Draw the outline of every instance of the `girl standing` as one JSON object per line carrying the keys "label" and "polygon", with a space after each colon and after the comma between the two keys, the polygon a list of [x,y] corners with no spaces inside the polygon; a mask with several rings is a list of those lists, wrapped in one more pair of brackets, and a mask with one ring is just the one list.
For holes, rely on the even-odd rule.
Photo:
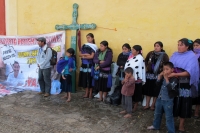
{"label": "girl standing", "polygon": [[146,71],[146,82],[144,86],[143,87],[143,95],[146,95],[146,107],[145,105],[144,109],[149,109],[150,107],[150,100],[152,96],[153,98],[153,102],[151,106],[151,110],[153,110],[155,109],[155,105],[156,99],[159,93],[159,91],[156,91],[156,83],[157,75],[161,73],[163,68],[163,66],[162,66],[164,62],[168,62],[169,61],[169,57],[168,56],[163,49],[163,43],[159,41],[154,43],[154,51],[150,51],[147,55],[145,59],[145,65],[147,70]]}
{"label": "girl standing", "polygon": [[69,48],[68,50],[67,48],[65,59],[67,62],[67,63],[63,71],[62,72],[62,80],[63,78],[61,85],[62,83],[62,90],[67,93],[66,94],[63,98],[67,98],[67,102],[70,102],[71,100],[72,83],[72,79],[71,72],[75,70],[75,52],[73,48]]}
{"label": "girl standing", "polygon": [[119,67],[118,72],[117,72],[120,78],[120,87],[121,85],[122,87],[121,82],[124,78],[125,77],[124,68],[125,64],[128,59],[129,56],[131,52],[131,48],[129,44],[127,43],[125,43],[122,47],[122,53],[120,53],[117,60],[117,64]]}
{"label": "girl standing", "polygon": [[133,69],[134,73],[134,77],[136,81],[135,82],[135,90],[134,94],[132,98],[133,102],[135,102],[133,111],[137,110],[138,102],[142,101],[142,83],[143,85],[146,81],[146,75],[145,68],[144,59],[142,55],[142,47],[139,45],[134,45],[132,49],[132,52],[133,58],[131,58],[127,61],[125,65],[125,70],[127,67],[131,67]]}
{"label": "girl standing", "polygon": [[83,98],[92,98],[92,81],[91,70],[93,66],[93,61],[94,55],[97,49],[97,46],[95,44],[94,35],[92,33],[88,33],[90,34],[87,34],[86,38],[88,43],[86,43],[82,46],[80,55],[78,56],[81,57],[82,63],[80,70],[79,77],[79,87],[81,87],[86,88],[85,95],[84,94]]}
{"label": "girl standing", "polygon": [[111,67],[113,55],[112,49],[108,47],[108,42],[106,41],[102,41],[100,44],[100,48],[95,54],[93,61],[95,64],[95,80],[94,87],[99,91],[100,99],[99,97],[98,101],[103,101],[105,97],[106,99],[107,93],[108,91],[109,93],[112,84],[111,81],[112,83],[111,71]]}
{"label": "girl standing", "polygon": [[179,131],[182,132],[186,131],[185,130],[184,126],[185,118],[190,118],[192,113],[192,97],[195,97],[197,93],[199,78],[199,65],[195,55],[193,51],[193,42],[190,40],[186,38],[185,38],[178,40],[178,52],[176,52],[171,56],[170,61],[171,62],[174,64],[175,69],[174,73],[172,73],[167,77],[178,77],[179,79],[179,96],[174,98],[174,117],[180,117]]}
{"label": "girl standing", "polygon": [[[199,114],[200,102],[200,83],[198,86],[198,97],[193,99],[193,105],[197,105],[196,106],[194,114],[194,118],[197,119],[199,118]],[[194,42],[194,50],[197,60],[198,58],[199,65],[200,67],[200,39],[196,39]]]}

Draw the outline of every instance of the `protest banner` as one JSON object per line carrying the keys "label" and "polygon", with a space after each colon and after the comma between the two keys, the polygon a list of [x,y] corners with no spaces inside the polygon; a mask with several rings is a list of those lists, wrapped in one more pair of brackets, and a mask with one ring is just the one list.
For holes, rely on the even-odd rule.
{"label": "protest banner", "polygon": [[0,36],[0,89],[5,89],[8,91],[0,91],[0,97],[5,94],[9,94],[9,90],[12,93],[16,91],[27,90],[39,91],[38,78],[38,67],[36,62],[36,58],[38,51],[39,47],[36,39],[40,37],[45,37],[46,39],[47,45],[56,51],[57,51],[58,59],[65,53],[65,31],[60,31],[62,32],[58,32],[46,34],[30,36]]}

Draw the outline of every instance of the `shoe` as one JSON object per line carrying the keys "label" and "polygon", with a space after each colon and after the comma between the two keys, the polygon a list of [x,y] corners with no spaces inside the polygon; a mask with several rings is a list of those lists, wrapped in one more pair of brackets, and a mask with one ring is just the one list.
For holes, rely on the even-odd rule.
{"label": "shoe", "polygon": [[199,119],[199,116],[193,116],[194,119]]}
{"label": "shoe", "polygon": [[149,130],[155,130],[155,129],[153,125],[146,128]]}
{"label": "shoe", "polygon": [[45,97],[47,97],[51,95],[49,93],[45,93],[44,96]]}
{"label": "shoe", "polygon": [[36,94],[42,95],[45,94],[44,92],[40,92]]}

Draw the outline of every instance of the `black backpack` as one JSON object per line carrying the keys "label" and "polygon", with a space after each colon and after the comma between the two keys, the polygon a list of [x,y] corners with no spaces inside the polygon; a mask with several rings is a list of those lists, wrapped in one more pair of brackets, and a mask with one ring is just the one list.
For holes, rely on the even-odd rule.
{"label": "black backpack", "polygon": [[47,49],[50,48],[52,52],[52,56],[50,60],[50,65],[56,65],[57,61],[57,52],[53,49],[51,47],[47,47],[45,51],[43,52],[46,54]]}

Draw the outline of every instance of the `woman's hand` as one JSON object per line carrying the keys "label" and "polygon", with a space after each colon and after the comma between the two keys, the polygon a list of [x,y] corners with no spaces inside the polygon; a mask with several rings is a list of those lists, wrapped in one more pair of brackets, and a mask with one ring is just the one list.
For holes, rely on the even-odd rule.
{"label": "woman's hand", "polygon": [[62,74],[62,78],[65,80],[66,79]]}
{"label": "woman's hand", "polygon": [[100,64],[104,63],[106,61],[100,61]]}
{"label": "woman's hand", "polygon": [[98,66],[94,69],[97,70],[99,69],[99,66]]}
{"label": "woman's hand", "polygon": [[123,66],[120,66],[120,68],[123,68]]}
{"label": "woman's hand", "polygon": [[72,72],[74,70],[71,68],[70,67],[69,72]]}

